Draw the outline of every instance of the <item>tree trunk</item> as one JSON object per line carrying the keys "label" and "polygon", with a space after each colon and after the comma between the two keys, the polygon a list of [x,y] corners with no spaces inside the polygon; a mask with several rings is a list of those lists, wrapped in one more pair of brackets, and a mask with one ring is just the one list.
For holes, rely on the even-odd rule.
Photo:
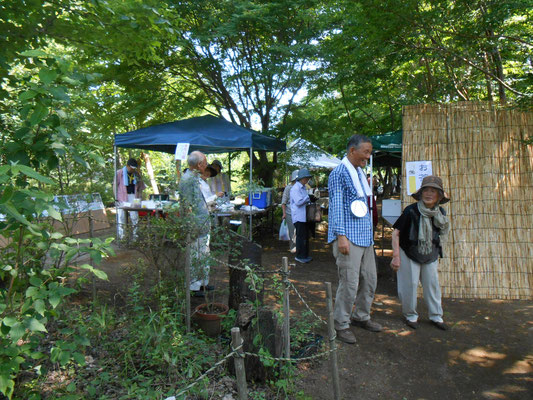
{"label": "tree trunk", "polygon": [[[492,85],[490,78],[487,74],[485,74],[485,78],[487,91],[487,98],[489,102],[493,102],[493,98]],[[484,52],[484,65],[486,70],[490,70],[488,56],[487,52]]]}
{"label": "tree trunk", "polygon": [[58,161],[58,179],[60,187],[60,193],[63,194],[64,194],[64,190],[62,178],[61,160],[61,158],[59,158]]}
{"label": "tree trunk", "polygon": [[150,158],[148,154],[143,152],[141,154],[144,159],[145,164],[150,181],[153,191],[154,194],[159,194],[159,190],[155,178],[152,167]]}
{"label": "tree trunk", "polygon": [[271,162],[268,159],[266,151],[259,151],[259,157],[258,159],[254,151],[252,154],[253,160],[253,167],[252,174],[254,180],[262,180],[264,187],[272,187],[273,183],[273,179],[274,173],[276,169],[277,163]]}
{"label": "tree trunk", "polygon": [[[230,309],[238,310],[240,304],[249,300],[253,302],[257,300],[262,303],[263,295],[263,291],[255,292],[250,289],[249,284],[245,282],[247,276],[247,272],[234,268],[229,268],[229,287],[230,291],[228,301],[228,305]],[[228,263],[239,267],[243,267],[247,265],[254,269],[261,266],[262,248],[257,244],[242,237],[234,246],[229,256]]]}
{"label": "tree trunk", "polygon": [[[277,315],[267,307],[261,307],[257,310],[252,304],[244,303],[240,306],[237,316],[237,320],[236,324],[240,328],[243,341],[243,351],[258,355],[260,348],[265,348],[272,356],[277,358],[282,356],[282,328],[278,321]],[[271,367],[265,367],[257,356],[251,356],[247,355],[245,359],[245,365],[246,379],[249,381],[264,382],[268,379],[273,379],[275,370]],[[229,373],[234,374],[234,363],[228,363]],[[258,334],[262,339],[259,343],[255,343]],[[258,319],[255,324],[251,323],[254,319]]]}
{"label": "tree trunk", "polygon": [[502,62],[500,53],[498,49],[494,48],[491,52],[491,54],[496,70],[496,74],[499,79],[498,84],[498,93],[501,105],[506,103],[506,97],[505,88],[503,84],[505,77],[504,75]]}
{"label": "tree trunk", "polygon": [[[493,29],[491,27],[487,27],[485,33],[491,44],[489,50],[494,66],[494,74],[498,79],[498,93],[501,104],[505,104],[506,100],[505,85],[504,87],[505,78],[503,69],[503,65],[500,52],[496,44],[495,45],[497,39]],[[484,17],[486,18],[488,14],[487,8],[485,4],[481,2],[479,7]]]}

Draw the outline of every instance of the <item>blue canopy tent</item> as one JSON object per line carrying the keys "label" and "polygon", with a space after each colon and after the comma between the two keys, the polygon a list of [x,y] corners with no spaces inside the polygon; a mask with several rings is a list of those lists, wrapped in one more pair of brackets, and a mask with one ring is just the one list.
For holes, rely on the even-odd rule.
{"label": "blue canopy tent", "polygon": [[[252,181],[252,151],[286,151],[286,142],[231,123],[223,118],[207,115],[168,123],[152,126],[121,134],[115,134],[114,148],[115,154],[115,175],[117,170],[116,160],[117,148],[132,148],[164,152],[174,154],[178,143],[190,143],[189,152],[198,151],[205,153],[227,153],[237,151],[249,151],[250,159],[250,185]],[[250,227],[252,218],[250,214]]]}
{"label": "blue canopy tent", "polygon": [[174,154],[177,143],[190,143],[190,152],[197,150],[207,153],[223,153],[237,151],[251,151],[255,150],[274,151],[286,151],[286,142],[231,123],[222,118],[208,115],[152,126],[129,132],[115,135],[115,147],[132,148],[164,152]]}

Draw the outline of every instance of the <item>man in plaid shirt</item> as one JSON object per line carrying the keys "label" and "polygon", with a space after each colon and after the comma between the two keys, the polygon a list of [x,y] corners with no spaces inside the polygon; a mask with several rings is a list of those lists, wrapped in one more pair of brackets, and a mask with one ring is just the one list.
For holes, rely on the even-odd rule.
{"label": "man in plaid shirt", "polygon": [[[368,196],[373,196],[361,167],[365,167],[371,155],[372,147],[370,139],[361,135],[353,135],[348,142],[347,155],[339,166],[332,171],[329,177],[328,187],[329,195],[329,212],[328,243],[332,243],[333,252],[338,269],[339,283],[336,295],[334,312],[335,328],[337,332],[337,338],[343,342],[352,344],[356,342],[355,336],[349,328],[350,324],[375,332],[382,331],[382,325],[370,320],[370,310],[373,300],[377,282],[375,258],[373,247],[373,233],[371,217],[367,205]],[[351,311],[355,300],[355,311]]]}

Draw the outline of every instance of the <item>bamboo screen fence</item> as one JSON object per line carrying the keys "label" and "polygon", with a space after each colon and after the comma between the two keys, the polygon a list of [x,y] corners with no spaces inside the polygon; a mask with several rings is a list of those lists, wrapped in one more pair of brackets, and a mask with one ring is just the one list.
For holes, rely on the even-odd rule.
{"label": "bamboo screen fence", "polygon": [[[445,188],[452,200],[444,206],[451,220],[451,230],[448,241],[444,248],[444,258],[440,260],[440,280],[443,296],[463,298],[532,299],[533,269],[533,145],[526,145],[522,140],[533,136],[533,113],[499,108],[487,103],[464,102],[455,104],[406,106],[403,110],[403,183],[406,182],[405,161],[432,161],[433,174],[442,177]],[[402,208],[414,201],[406,192],[404,183],[402,193]]]}

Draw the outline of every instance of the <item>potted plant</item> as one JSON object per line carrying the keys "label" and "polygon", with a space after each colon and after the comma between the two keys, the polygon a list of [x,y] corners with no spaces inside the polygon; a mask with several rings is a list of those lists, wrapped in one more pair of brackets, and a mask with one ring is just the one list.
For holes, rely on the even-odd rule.
{"label": "potted plant", "polygon": [[203,330],[205,334],[211,337],[216,337],[221,333],[222,327],[222,320],[229,310],[228,306],[226,304],[215,302],[207,302],[197,306],[194,311],[195,320],[199,328]]}

